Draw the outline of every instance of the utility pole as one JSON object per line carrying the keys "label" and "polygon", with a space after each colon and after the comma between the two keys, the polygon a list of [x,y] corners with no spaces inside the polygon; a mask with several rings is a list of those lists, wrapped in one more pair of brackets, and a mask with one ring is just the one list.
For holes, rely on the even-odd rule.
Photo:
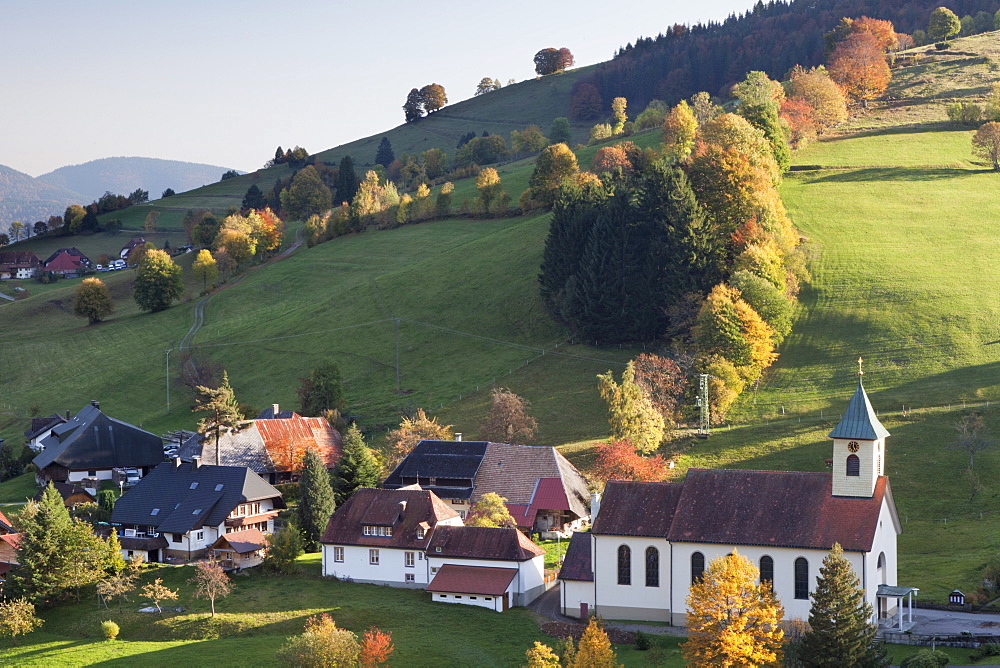
{"label": "utility pole", "polygon": [[699,425],[696,437],[704,439],[708,438],[710,434],[710,409],[708,389],[709,385],[708,381],[711,376],[708,374],[699,374],[699,392],[696,401],[696,405],[699,409]]}
{"label": "utility pole", "polygon": [[167,414],[170,414],[170,383],[169,360],[169,355],[172,349],[166,349],[166,394]]}
{"label": "utility pole", "polygon": [[399,327],[401,318],[394,318],[395,324],[395,366],[396,388],[397,393],[401,391],[400,380],[400,361],[399,338]]}

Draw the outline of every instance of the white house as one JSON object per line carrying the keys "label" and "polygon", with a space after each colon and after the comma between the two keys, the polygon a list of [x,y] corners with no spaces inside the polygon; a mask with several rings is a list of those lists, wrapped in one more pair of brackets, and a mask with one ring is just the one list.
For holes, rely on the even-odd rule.
{"label": "white house", "polygon": [[574,535],[560,574],[563,613],[580,618],[592,610],[606,618],[660,620],[683,625],[686,619],[686,598],[692,582],[698,578],[711,560],[737,550],[759,567],[762,580],[770,580],[784,607],[786,619],[807,619],[821,563],[834,543],[839,543],[855,570],[878,619],[885,620],[897,612],[898,589],[879,591],[879,585],[896,585],[896,539],[901,530],[884,464],[886,431],[877,418],[860,381],[841,421],[829,436],[835,441],[831,473],[691,469],[681,483],[609,482],[591,533]]}
{"label": "white house", "polygon": [[429,589],[436,601],[476,605],[502,611],[513,605],[525,605],[544,591],[544,551],[515,528],[465,527],[458,513],[432,492],[414,485],[398,489],[359,489],[332,515],[322,539],[322,572],[326,576],[389,586]]}
{"label": "white house", "polygon": [[[139,552],[147,561],[186,560],[202,557],[222,536],[235,540],[237,533],[256,530],[265,535],[272,533],[274,518],[285,505],[280,492],[246,467],[203,465],[198,461],[187,463],[177,459],[160,464],[117,500],[111,518],[112,524],[117,525],[123,552],[127,559]],[[259,537],[255,531],[247,536]]]}

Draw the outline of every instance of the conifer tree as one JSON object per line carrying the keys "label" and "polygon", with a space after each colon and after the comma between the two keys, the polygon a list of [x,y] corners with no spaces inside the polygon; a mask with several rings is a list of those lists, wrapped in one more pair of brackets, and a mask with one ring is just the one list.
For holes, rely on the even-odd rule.
{"label": "conifer tree", "polygon": [[300,413],[305,416],[313,417],[322,415],[326,411],[332,410],[343,411],[346,406],[343,393],[339,368],[333,360],[325,360],[318,367],[314,368],[306,378],[300,379],[300,387],[297,393],[300,400]]}
{"label": "conifer tree", "polygon": [[214,437],[216,458],[215,465],[220,464],[219,443],[221,431],[236,429],[244,418],[229,381],[227,372],[223,370],[223,379],[221,384],[217,389],[205,386],[196,386],[195,390],[198,395],[192,412],[206,411],[211,414],[200,420],[197,425],[200,432],[214,432]]}
{"label": "conifer tree", "polygon": [[875,644],[877,626],[872,622],[873,608],[866,601],[858,578],[838,543],[834,545],[829,555],[824,559],[813,595],[809,618],[810,630],[804,635],[799,653],[803,665],[812,667],[865,666],[871,665],[872,653],[878,649]]}
{"label": "conifer tree", "polygon": [[596,618],[592,616],[577,646],[575,655],[571,664],[575,668],[617,668],[621,665],[618,662],[607,633],[602,629]]}
{"label": "conifer tree", "polygon": [[395,158],[390,140],[386,137],[382,137],[381,141],[378,147],[375,158],[375,163],[381,165],[387,169]]}
{"label": "conifer tree", "polygon": [[345,202],[350,203],[357,192],[359,183],[351,156],[346,156],[340,160],[339,166],[335,204],[339,204]]}
{"label": "conifer tree", "polygon": [[333,469],[333,485],[336,506],[341,506],[359,487],[377,487],[381,481],[381,466],[372,451],[366,445],[362,434],[355,424],[351,424],[345,436],[343,446],[343,453]]}
{"label": "conifer tree", "polygon": [[320,548],[319,542],[335,508],[334,496],[329,473],[319,455],[314,450],[307,450],[303,459],[302,470],[299,483],[301,494],[299,509],[300,529],[303,537],[304,547],[307,552],[317,552]]}

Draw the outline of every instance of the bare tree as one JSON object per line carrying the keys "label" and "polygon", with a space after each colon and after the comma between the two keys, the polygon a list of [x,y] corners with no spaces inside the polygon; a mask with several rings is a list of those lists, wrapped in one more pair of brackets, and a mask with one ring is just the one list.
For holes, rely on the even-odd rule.
{"label": "bare tree", "polygon": [[215,617],[215,601],[217,597],[225,597],[232,591],[232,584],[222,567],[215,561],[199,561],[196,566],[195,575],[190,580],[196,587],[195,596],[199,598],[208,598],[211,603],[211,616]]}
{"label": "bare tree", "polygon": [[492,407],[480,426],[480,434],[482,439],[502,443],[526,443],[534,440],[538,425],[536,419],[526,413],[530,403],[518,395],[505,388],[494,388],[491,392]]}
{"label": "bare tree", "polygon": [[969,454],[968,470],[974,469],[974,458],[977,452],[987,449],[994,444],[994,440],[990,438],[989,429],[985,426],[983,415],[979,413],[973,413],[962,417],[956,424],[955,428],[960,434],[951,447],[962,450]]}

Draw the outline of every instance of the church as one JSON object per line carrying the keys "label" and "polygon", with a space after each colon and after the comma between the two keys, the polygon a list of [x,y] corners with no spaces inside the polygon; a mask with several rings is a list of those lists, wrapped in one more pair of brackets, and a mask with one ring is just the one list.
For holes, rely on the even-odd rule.
{"label": "church", "polygon": [[899,613],[902,597],[916,590],[897,587],[897,537],[901,530],[888,479],[884,473],[887,430],[880,423],[864,389],[860,370],[857,388],[839,424],[828,434],[833,440],[832,472],[790,472],[711,469],[689,469],[683,482],[608,481],[590,533],[575,532],[559,575],[562,613],[582,619],[592,612],[608,619],[655,620],[685,625],[686,599],[691,583],[701,577],[709,562],[736,549],[759,568],[761,580],[769,580],[784,608],[786,620],[808,618],[819,569],[833,544],[839,543],[862,583],[866,598],[880,621]]}

